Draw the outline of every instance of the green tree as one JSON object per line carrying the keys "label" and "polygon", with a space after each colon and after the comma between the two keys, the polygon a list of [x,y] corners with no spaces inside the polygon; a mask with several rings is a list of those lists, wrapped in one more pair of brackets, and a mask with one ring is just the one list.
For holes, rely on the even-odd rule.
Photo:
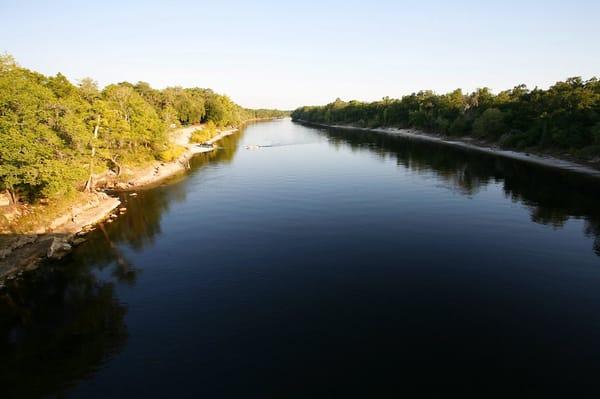
{"label": "green tree", "polygon": [[506,132],[506,127],[504,123],[504,115],[502,111],[496,108],[490,108],[485,110],[480,117],[476,119],[473,125],[473,133],[475,136],[482,137],[489,136],[487,137],[498,138],[502,134]]}
{"label": "green tree", "polygon": [[[174,125],[210,121],[219,126],[236,125],[251,118],[263,116],[280,116],[286,113],[270,110],[247,110],[232,102],[228,97],[216,94],[207,89],[193,88],[171,88],[156,90],[144,82],[133,84],[126,82],[110,85],[100,91],[96,82],[89,78],[84,78],[75,86],[62,73],[49,77],[20,67],[10,55],[0,55],[0,190],[7,190],[13,200],[33,201],[41,197],[60,197],[78,188],[92,189],[92,175],[110,168],[119,173],[123,164],[137,164],[165,158],[165,153],[174,150],[167,137],[167,129]],[[210,100],[212,106],[210,117],[206,115],[204,104]]]}

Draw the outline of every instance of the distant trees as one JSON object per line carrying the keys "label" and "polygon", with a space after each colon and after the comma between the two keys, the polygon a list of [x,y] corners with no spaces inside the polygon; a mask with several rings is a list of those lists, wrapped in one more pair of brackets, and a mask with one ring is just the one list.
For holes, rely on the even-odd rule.
{"label": "distant trees", "polygon": [[501,134],[505,133],[506,129],[504,121],[505,116],[503,112],[497,108],[488,108],[474,121],[472,131],[474,136],[481,137],[487,137],[496,139],[500,137]]}
{"label": "distant trees", "polygon": [[162,102],[162,108],[166,109],[170,108],[175,111],[179,123],[184,124],[199,123],[205,115],[205,109],[204,105],[205,99],[202,94],[198,89],[184,89],[180,87],[171,87],[164,90],[164,98]]}
{"label": "distant trees", "polygon": [[217,126],[235,125],[253,118],[284,116],[284,112],[272,110],[250,110],[242,108],[227,97],[207,89],[172,87],[157,91],[146,82],[112,84],[101,90],[91,78],[82,79],[76,87],[62,74],[50,77],[20,67],[10,55],[0,55],[0,189],[9,193],[13,201],[33,201],[40,197],[54,197],[67,194],[88,180],[91,172],[98,172],[110,168],[119,173],[122,165],[145,162],[156,159],[168,160],[182,151],[168,143],[167,129],[173,125],[183,125],[210,121]]}
{"label": "distant trees", "polygon": [[355,101],[345,102],[339,99],[323,107],[302,107],[292,112],[293,119],[328,124],[350,124],[362,127],[392,126],[406,128],[411,127],[430,132],[459,136],[472,136],[498,142],[503,145],[518,148],[536,147],[540,148],[567,150],[584,157],[600,157],[600,82],[596,77],[585,81],[577,77],[558,82],[547,90],[536,89],[530,90],[523,84],[495,95],[486,87],[467,94],[458,89],[448,94],[438,95],[430,91],[422,91],[396,99],[385,98],[380,101],[369,103]]}
{"label": "distant trees", "polygon": [[214,122],[218,121],[221,123],[226,125],[229,119],[233,119],[227,116],[227,104],[219,98],[215,96],[211,96],[207,99],[206,106],[206,119]]}

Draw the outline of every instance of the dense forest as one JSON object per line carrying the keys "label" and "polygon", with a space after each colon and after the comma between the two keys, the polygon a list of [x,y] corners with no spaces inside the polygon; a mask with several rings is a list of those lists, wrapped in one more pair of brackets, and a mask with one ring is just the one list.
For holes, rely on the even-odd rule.
{"label": "dense forest", "polygon": [[102,89],[90,78],[81,79],[76,86],[60,73],[55,76],[46,76],[19,66],[10,55],[0,55],[0,191],[8,192],[13,202],[32,202],[38,199],[61,196],[82,188],[91,172],[96,173],[126,165],[142,164],[157,159],[162,159],[172,146],[168,139],[168,130],[181,125],[209,122],[211,127],[236,126],[251,119],[278,117],[285,115],[282,111],[262,109],[258,110],[246,109],[236,104],[226,96],[215,93],[209,89],[173,87],[157,90],[144,82],[111,84]]}
{"label": "dense forest", "polygon": [[467,94],[458,89],[450,93],[439,95],[431,91],[421,91],[398,99],[384,98],[380,101],[368,103],[356,101],[345,102],[339,99],[325,106],[307,106],[296,109],[291,115],[294,120],[326,124],[340,124],[371,128],[383,127],[415,128],[423,131],[451,136],[467,136],[496,143],[504,147],[521,149],[532,148],[551,151],[567,151],[573,155],[586,159],[592,159],[600,156],[600,81],[596,78],[586,80],[576,77],[555,84],[546,90],[536,88],[531,91],[523,84],[495,95],[486,87]]}

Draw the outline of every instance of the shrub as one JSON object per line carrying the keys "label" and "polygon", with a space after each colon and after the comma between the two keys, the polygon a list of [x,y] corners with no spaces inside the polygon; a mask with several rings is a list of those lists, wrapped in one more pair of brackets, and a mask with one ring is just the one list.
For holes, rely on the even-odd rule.
{"label": "shrub", "polygon": [[473,125],[473,135],[480,137],[484,137],[486,136],[496,138],[503,134],[505,132],[504,113],[500,110],[496,108],[489,108],[482,113],[480,117],[476,119]]}
{"label": "shrub", "polygon": [[217,131],[215,123],[209,120],[202,129],[195,130],[190,137],[190,142],[195,143],[203,143],[209,140],[214,137],[217,133]]}
{"label": "shrub", "polygon": [[591,159],[595,159],[599,157],[600,157],[600,145],[591,145],[593,146],[589,146],[577,151],[576,155],[583,158]]}
{"label": "shrub", "polygon": [[600,146],[600,122],[598,122],[592,127],[591,132],[593,143]]}
{"label": "shrub", "polygon": [[158,158],[159,160],[165,162],[170,162],[175,160],[180,157],[183,152],[185,151],[185,148],[181,146],[177,145],[170,145],[167,149],[160,152],[159,151]]}

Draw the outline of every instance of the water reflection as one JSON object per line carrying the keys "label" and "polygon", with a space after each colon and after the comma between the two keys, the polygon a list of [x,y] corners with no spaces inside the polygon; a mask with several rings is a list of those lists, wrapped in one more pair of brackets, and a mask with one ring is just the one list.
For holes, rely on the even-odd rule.
{"label": "water reflection", "polygon": [[[2,397],[40,397],[64,394],[79,381],[89,376],[124,347],[127,339],[127,327],[125,323],[126,307],[117,300],[116,284],[134,285],[141,271],[128,258],[124,246],[136,251],[153,244],[161,232],[161,219],[171,205],[186,200],[185,182],[180,175],[180,182],[166,182],[168,189],[157,189],[141,192],[135,196],[125,193],[120,196],[127,211],[117,222],[100,224],[88,237],[88,241],[76,249],[77,254],[62,262],[49,262],[37,270],[28,272],[22,278],[9,281],[0,294],[0,384]],[[212,163],[232,162],[241,134],[236,134],[222,139],[222,150],[207,154],[201,154],[192,160],[192,174]]]}
{"label": "water reflection", "polygon": [[353,151],[369,151],[383,158],[393,157],[398,165],[417,173],[433,173],[452,189],[469,196],[474,195],[480,190],[491,183],[503,183],[504,194],[513,201],[525,204],[530,209],[531,221],[560,228],[571,218],[581,218],[585,220],[584,234],[594,238],[593,251],[600,257],[600,183],[597,178],[585,176],[515,160],[492,156],[487,154],[432,142],[423,141],[386,134],[343,129],[320,129],[330,140],[333,145],[349,145]]}
{"label": "water reflection", "polygon": [[[309,369],[326,376],[332,368],[315,366],[315,362],[339,368],[340,363],[331,360],[347,356],[348,348],[358,348],[366,354],[357,369],[382,359],[372,354],[399,355],[392,360],[395,368],[398,359],[436,359],[439,349],[449,349],[437,341],[439,325],[446,326],[459,354],[477,360],[484,341],[501,342],[494,334],[496,325],[516,325],[545,315],[531,298],[519,298],[507,308],[490,309],[490,298],[477,292],[495,288],[484,280],[475,281],[468,267],[456,276],[462,289],[447,274],[433,280],[428,272],[413,275],[401,273],[404,269],[372,266],[376,272],[363,274],[353,263],[370,264],[370,254],[362,249],[332,252],[329,246],[351,241],[333,239],[324,243],[319,273],[300,265],[314,261],[314,250],[322,250],[315,241],[291,258],[289,240],[284,236],[278,244],[260,238],[248,224],[240,230],[216,229],[206,232],[200,223],[191,223],[188,232],[198,232],[198,242],[215,233],[214,243],[240,243],[245,236],[266,261],[264,269],[247,268],[254,253],[235,247],[228,256],[206,256],[205,268],[191,268],[175,276],[174,298],[156,294],[155,287],[162,287],[162,265],[154,284],[147,285],[154,270],[142,264],[144,256],[170,256],[164,251],[142,251],[159,244],[162,225],[167,233],[172,233],[174,204],[188,200],[186,212],[178,213],[179,220],[196,211],[195,198],[186,198],[199,179],[178,179],[163,187],[121,196],[128,211],[115,222],[99,226],[71,258],[62,263],[50,264],[22,280],[12,281],[0,295],[0,383],[2,397],[34,397],[67,392],[75,383],[91,376],[126,345],[135,346],[133,335],[143,329],[164,340],[177,327],[176,341],[157,355],[155,347],[143,348],[168,364],[179,379],[164,379],[166,391],[178,386],[172,381],[209,382],[228,384],[232,381],[272,382],[278,388],[287,375],[301,375]],[[532,221],[561,229],[570,218],[585,219],[585,234],[595,238],[594,251],[600,255],[600,194],[597,180],[447,146],[374,133],[339,130],[323,130],[332,145],[379,156],[425,177],[434,176],[436,182],[465,196],[474,196],[491,184],[500,184],[507,198],[529,208]],[[268,222],[278,221],[269,201],[286,204],[280,214],[299,209],[301,217],[321,207],[306,207],[302,200],[292,201],[283,192],[293,186],[295,195],[307,190],[301,183],[288,186],[271,199],[255,195],[251,209],[263,209]],[[241,135],[232,135],[221,141],[222,150],[194,158],[191,173],[203,173],[203,168],[233,161]],[[145,290],[157,296],[144,311],[132,306],[127,315],[128,294]],[[179,237],[177,261],[184,265],[197,261],[194,250],[186,251],[189,242]],[[137,383],[146,386],[149,376],[163,376],[161,367],[136,369]],[[402,342],[416,342],[429,353],[403,352],[400,358],[397,345]],[[271,169],[279,164],[266,162],[267,149],[264,153],[245,153],[247,163],[264,161]],[[530,341],[520,342],[512,347],[518,356],[529,357]],[[334,223],[314,217],[317,236]],[[539,333],[552,330],[552,322],[528,331],[539,341]],[[528,305],[536,310],[521,319],[503,319],[505,314],[521,316]],[[386,240],[371,240],[377,254],[388,246]],[[135,363],[123,362],[116,371],[132,370]],[[122,390],[121,381],[111,380],[112,392]],[[289,258],[294,267],[272,267]],[[253,359],[265,360],[265,369],[256,368]],[[423,247],[418,247],[408,256],[421,257]],[[242,201],[247,185],[235,192]],[[208,244],[198,248],[219,255]],[[229,190],[213,198],[231,198]],[[145,328],[144,320],[158,321],[150,324],[155,330]],[[228,203],[217,217],[229,214]],[[446,302],[447,289],[456,300]],[[299,151],[295,154],[304,162],[306,153]],[[468,320],[463,329],[454,320]],[[584,328],[572,330],[592,332],[598,329]],[[347,381],[347,375],[341,373],[338,381]],[[285,172],[275,176],[285,182]],[[229,384],[243,391],[243,384]],[[266,172],[259,168],[257,180]],[[356,329],[357,319],[364,328]],[[547,320],[560,320],[552,314]],[[128,327],[132,336],[127,344]],[[260,183],[254,190],[264,190]],[[126,290],[137,283],[136,290]],[[438,291],[440,296],[427,296]]]}
{"label": "water reflection", "polygon": [[[127,213],[118,223],[105,226],[105,231],[111,242],[120,244],[125,243],[135,250],[140,250],[149,245],[153,245],[155,239],[161,234],[161,218],[169,210],[172,205],[185,201],[188,190],[186,186],[186,175],[182,175],[164,183],[169,189],[158,189],[140,192],[136,197],[126,193],[120,196],[123,206],[127,208]],[[223,138],[220,142],[221,148],[217,151],[198,155],[190,162],[192,173],[201,173],[203,168],[211,164],[229,163],[234,157],[242,134],[235,134]],[[114,251],[107,251],[106,247],[101,245],[95,248],[94,254],[90,254],[96,263],[105,263],[115,260]]]}
{"label": "water reflection", "polygon": [[127,337],[124,319],[126,308],[118,303],[115,297],[114,283],[98,280],[86,267],[73,267],[57,270],[56,266],[47,266],[26,279],[10,282],[0,298],[0,382],[3,397],[37,397],[65,391],[71,383],[90,375],[106,359],[123,347]]}

